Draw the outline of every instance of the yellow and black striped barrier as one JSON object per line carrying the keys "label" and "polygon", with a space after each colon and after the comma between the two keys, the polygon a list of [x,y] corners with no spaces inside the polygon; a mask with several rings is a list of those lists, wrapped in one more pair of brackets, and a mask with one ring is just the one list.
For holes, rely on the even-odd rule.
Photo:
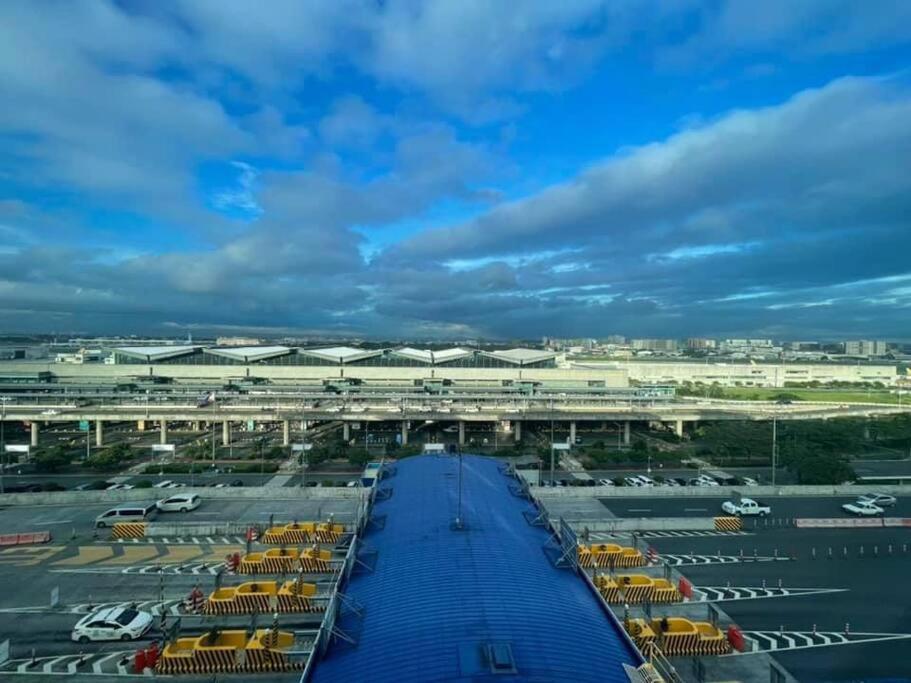
{"label": "yellow and black striped barrier", "polygon": [[301,552],[297,549],[282,549],[271,549],[261,552],[249,553],[242,558],[237,568],[237,574],[268,574],[291,573],[296,571]]}
{"label": "yellow and black striped barrier", "polygon": [[156,674],[169,675],[194,675],[228,673],[284,672],[303,669],[305,663],[301,661],[292,661],[285,652],[294,645],[294,637],[292,633],[271,630],[257,630],[249,639],[245,630],[235,630],[203,635],[198,637],[180,638],[165,646],[155,666]]}
{"label": "yellow and black striped barrier", "polygon": [[667,579],[661,578],[653,578],[654,590],[650,600],[654,603],[672,603],[681,602],[683,598],[677,587],[672,582]]}
{"label": "yellow and black striped barrier", "polygon": [[303,550],[299,560],[299,568],[305,573],[328,573],[332,570],[330,562],[332,555],[330,551],[321,549],[317,546]]}
{"label": "yellow and black striped barrier", "polygon": [[314,612],[322,611],[325,606],[313,599],[316,594],[316,584],[299,582],[291,580],[280,585],[274,581],[247,582],[234,587],[220,588],[210,595],[203,608],[203,613],[210,615],[233,615],[274,612],[287,613]]}
{"label": "yellow and black striped barrier", "polygon": [[584,568],[632,568],[647,565],[646,559],[639,550],[631,547],[626,547],[615,544],[593,544],[591,545],[579,545],[577,549],[577,555],[580,566]]}
{"label": "yellow and black striped barrier", "polygon": [[644,657],[648,658],[652,650],[657,644],[657,637],[651,626],[643,619],[629,619],[625,621],[625,626],[628,633]]}
{"label": "yellow and black striped barrier", "polygon": [[714,517],[714,526],[716,531],[741,531],[743,527],[741,518],[734,516],[728,516],[724,517]]}
{"label": "yellow and black striped barrier", "polygon": [[119,522],[113,524],[111,528],[111,538],[116,539],[124,539],[141,538],[146,535],[147,523],[143,522]]}
{"label": "yellow and black striped barrier", "polygon": [[321,543],[334,544],[338,542],[345,530],[345,525],[341,524],[320,522],[296,522],[291,524],[271,527],[262,535],[261,542],[265,544],[278,545],[301,545],[307,543]]}
{"label": "yellow and black striped barrier", "polygon": [[661,619],[652,619],[651,628],[658,636],[658,642],[662,652],[668,657],[677,656],[687,656],[727,654],[730,650],[730,646],[724,633],[717,627],[708,622],[694,622],[684,618],[674,617],[668,617]]}

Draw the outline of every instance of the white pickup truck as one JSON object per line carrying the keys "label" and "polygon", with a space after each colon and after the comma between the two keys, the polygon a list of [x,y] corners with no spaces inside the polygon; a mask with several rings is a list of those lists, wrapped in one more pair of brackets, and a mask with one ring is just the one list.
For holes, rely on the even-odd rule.
{"label": "white pickup truck", "polygon": [[722,510],[729,515],[744,516],[765,516],[771,514],[771,507],[749,498],[741,498],[739,502],[731,501],[727,501],[722,504]]}

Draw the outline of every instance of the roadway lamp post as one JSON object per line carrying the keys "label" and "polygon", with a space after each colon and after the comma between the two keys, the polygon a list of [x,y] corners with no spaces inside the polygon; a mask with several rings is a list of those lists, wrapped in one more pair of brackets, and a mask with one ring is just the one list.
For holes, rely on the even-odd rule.
{"label": "roadway lamp post", "polygon": [[550,477],[551,487],[554,487],[555,475],[555,455],[554,432],[554,401],[551,397],[550,402],[551,423],[550,426]]}
{"label": "roadway lamp post", "polygon": [[0,404],[2,404],[2,418],[0,418],[0,494],[5,492],[4,484],[5,464],[6,459],[5,452],[5,420],[6,406],[7,402],[11,400],[11,397],[0,397]]}
{"label": "roadway lamp post", "polygon": [[777,415],[773,415],[772,424],[772,457],[771,480],[772,486],[775,486],[776,480],[777,458]]}

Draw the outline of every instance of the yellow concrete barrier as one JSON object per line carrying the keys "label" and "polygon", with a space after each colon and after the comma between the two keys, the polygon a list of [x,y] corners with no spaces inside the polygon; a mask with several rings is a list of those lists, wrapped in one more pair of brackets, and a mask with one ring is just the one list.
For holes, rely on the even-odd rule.
{"label": "yellow concrete barrier", "polygon": [[644,657],[648,658],[651,654],[657,642],[657,637],[655,632],[651,626],[643,619],[628,619],[625,623],[626,630]]}
{"label": "yellow concrete barrier", "polygon": [[299,545],[307,543],[337,543],[340,538],[345,531],[345,525],[323,522],[296,522],[290,524],[272,527],[266,531],[261,540],[264,544]]}
{"label": "yellow concrete barrier", "polygon": [[646,565],[646,560],[640,551],[631,547],[626,547],[615,544],[593,544],[589,545],[579,545],[577,549],[579,565],[585,568],[629,568],[642,566]]}
{"label": "yellow concrete barrier", "polygon": [[659,578],[653,579],[654,589],[651,599],[652,603],[673,603],[682,601],[682,596],[677,588],[669,579]]}
{"label": "yellow concrete barrier", "polygon": [[252,673],[276,671],[282,672],[303,669],[304,661],[291,661],[286,651],[294,645],[294,637],[292,633],[265,629],[257,630],[249,640],[245,630],[222,631],[197,637],[181,638],[165,646],[155,668],[156,674],[169,675],[192,675],[226,673]]}
{"label": "yellow concrete barrier", "polygon": [[324,610],[324,605],[313,600],[316,594],[316,585],[311,583],[300,583],[292,580],[279,585],[276,581],[262,581],[246,582],[235,587],[221,588],[211,594],[203,607],[203,613],[213,615],[235,615],[239,614],[280,612],[284,613],[301,612],[315,612]]}
{"label": "yellow concrete barrier", "polygon": [[730,516],[726,517],[714,517],[714,524],[715,530],[722,531],[741,531],[743,527],[741,517]]}
{"label": "yellow concrete barrier", "polygon": [[302,551],[299,561],[299,568],[306,573],[328,573],[332,570],[330,562],[332,555],[331,551],[320,549],[317,545]]}
{"label": "yellow concrete barrier", "polygon": [[302,552],[295,548],[280,548],[278,549],[269,549],[263,552],[249,553],[242,558],[237,569],[237,574],[253,574],[270,573],[275,574],[296,572]]}
{"label": "yellow concrete barrier", "polygon": [[143,522],[119,522],[113,524],[111,528],[111,537],[115,539],[121,538],[125,539],[140,538],[146,536],[147,523]]}
{"label": "yellow concrete barrier", "polygon": [[667,656],[686,656],[720,654],[724,654],[730,651],[730,647],[724,633],[719,629],[708,622],[693,622],[687,619],[675,617],[668,617],[664,619],[652,619],[651,628],[659,637],[659,645],[663,653]]}

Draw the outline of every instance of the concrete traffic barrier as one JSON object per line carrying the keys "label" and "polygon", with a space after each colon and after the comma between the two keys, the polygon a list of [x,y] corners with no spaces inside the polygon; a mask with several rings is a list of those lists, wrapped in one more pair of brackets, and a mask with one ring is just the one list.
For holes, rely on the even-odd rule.
{"label": "concrete traffic barrier", "polygon": [[141,538],[146,535],[147,523],[143,522],[119,522],[113,524],[111,528],[111,539],[124,539]]}
{"label": "concrete traffic barrier", "polygon": [[742,520],[740,517],[732,516],[728,516],[724,517],[714,517],[714,528],[718,531],[741,531],[743,527]]}
{"label": "concrete traffic barrier", "polygon": [[11,546],[37,544],[49,542],[51,539],[51,532],[45,531],[43,532],[35,532],[0,535],[0,546]]}
{"label": "concrete traffic barrier", "polygon": [[162,675],[196,675],[226,673],[254,673],[275,671],[280,672],[303,669],[304,661],[292,661],[286,651],[294,646],[294,637],[292,633],[266,629],[256,630],[250,638],[245,630],[234,630],[214,632],[197,637],[178,638],[175,642],[166,645],[154,665],[155,673]]}

